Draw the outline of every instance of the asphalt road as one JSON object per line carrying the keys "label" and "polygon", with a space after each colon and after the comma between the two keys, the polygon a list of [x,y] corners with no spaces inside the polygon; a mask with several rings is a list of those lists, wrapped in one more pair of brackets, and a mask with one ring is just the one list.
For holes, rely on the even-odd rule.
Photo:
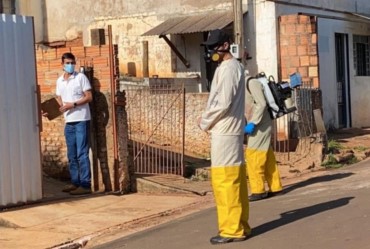
{"label": "asphalt road", "polygon": [[370,249],[370,161],[366,160],[358,164],[339,170],[328,171],[324,176],[315,177],[285,188],[285,194],[262,201],[250,203],[250,224],[252,228],[252,236],[244,242],[236,242],[217,246],[209,244],[209,238],[217,234],[216,215],[215,207],[182,218],[111,242],[94,248],[97,249],[186,249],[227,248],[239,249],[243,248],[264,249]]}

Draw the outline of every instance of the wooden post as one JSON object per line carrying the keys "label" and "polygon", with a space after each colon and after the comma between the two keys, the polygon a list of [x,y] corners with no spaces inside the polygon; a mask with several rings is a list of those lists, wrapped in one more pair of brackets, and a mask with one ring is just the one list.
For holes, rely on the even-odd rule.
{"label": "wooden post", "polygon": [[233,0],[234,20],[234,40],[235,44],[237,44],[239,48],[239,59],[240,57],[244,66],[245,64],[245,59],[243,55],[244,47],[244,41],[243,22],[243,15],[242,4],[242,0]]}
{"label": "wooden post", "polygon": [[149,63],[148,46],[148,41],[144,41],[142,42],[143,52],[142,62],[143,64],[142,71],[143,77],[149,77]]}

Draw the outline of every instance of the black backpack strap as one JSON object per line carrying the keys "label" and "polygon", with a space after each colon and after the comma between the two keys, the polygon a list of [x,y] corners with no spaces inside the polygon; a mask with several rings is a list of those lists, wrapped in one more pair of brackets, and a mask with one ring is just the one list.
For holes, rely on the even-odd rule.
{"label": "black backpack strap", "polygon": [[252,77],[248,78],[248,79],[246,83],[246,87],[249,93],[251,94],[251,92],[249,86],[249,81],[252,79],[257,79],[255,77]]}

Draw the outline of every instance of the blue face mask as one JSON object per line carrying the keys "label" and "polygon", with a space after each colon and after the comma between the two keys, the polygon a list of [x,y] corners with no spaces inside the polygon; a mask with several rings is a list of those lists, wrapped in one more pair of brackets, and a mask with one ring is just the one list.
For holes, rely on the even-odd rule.
{"label": "blue face mask", "polygon": [[72,74],[74,72],[75,66],[74,64],[64,64],[64,71],[70,74]]}

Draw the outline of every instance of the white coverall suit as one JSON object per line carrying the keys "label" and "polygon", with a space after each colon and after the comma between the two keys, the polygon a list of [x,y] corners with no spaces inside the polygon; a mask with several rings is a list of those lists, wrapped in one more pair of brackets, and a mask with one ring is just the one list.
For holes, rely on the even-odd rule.
{"label": "white coverall suit", "polygon": [[272,120],[268,111],[265,96],[263,92],[263,85],[256,79],[252,79],[247,82],[249,86],[249,92],[247,86],[246,95],[246,113],[247,123],[255,123],[255,131],[250,135],[248,135],[248,139],[247,148],[245,153],[250,189],[252,194],[260,194],[265,193],[265,179],[271,192],[278,192],[282,190],[282,186],[278,169],[274,153],[271,146],[271,138]]}
{"label": "white coverall suit", "polygon": [[249,215],[249,208],[248,193],[246,179],[246,170],[243,152],[243,143],[245,119],[244,113],[245,97],[245,79],[243,66],[234,58],[228,60],[224,60],[218,67],[215,72],[209,97],[206,109],[203,113],[200,122],[200,129],[211,132],[211,169],[212,185],[217,208],[219,235],[223,237],[234,238],[239,238],[250,234],[251,229],[248,223]]}

